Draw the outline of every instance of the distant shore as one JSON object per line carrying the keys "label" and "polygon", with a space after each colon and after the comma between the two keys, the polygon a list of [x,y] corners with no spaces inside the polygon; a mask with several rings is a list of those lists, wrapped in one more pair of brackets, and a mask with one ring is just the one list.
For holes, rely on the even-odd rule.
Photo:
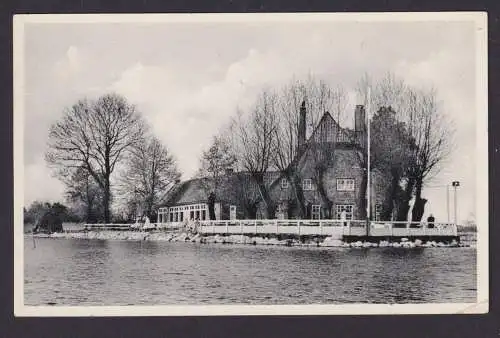
{"label": "distant shore", "polygon": [[383,240],[376,243],[359,241],[351,243],[346,243],[341,240],[330,237],[321,238],[295,239],[280,239],[272,237],[237,235],[203,235],[186,232],[174,232],[154,231],[150,232],[136,231],[102,231],[88,231],[66,232],[47,234],[34,234],[25,236],[32,236],[36,238],[46,238],[110,240],[143,241],[187,242],[206,244],[235,244],[258,245],[285,246],[316,247],[330,247],[359,248],[363,247],[367,248],[374,247],[402,247],[406,248],[429,247],[469,247],[470,245],[455,243],[446,244],[441,242],[431,241],[424,242],[419,240],[411,241],[405,238],[395,242],[390,242]]}

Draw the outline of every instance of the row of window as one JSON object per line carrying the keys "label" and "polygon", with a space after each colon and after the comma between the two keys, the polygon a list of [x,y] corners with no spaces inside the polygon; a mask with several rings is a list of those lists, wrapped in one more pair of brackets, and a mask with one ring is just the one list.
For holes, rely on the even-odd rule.
{"label": "row of window", "polygon": [[[355,189],[355,181],[354,179],[346,178],[340,178],[336,180],[336,185],[337,191],[354,191]],[[314,190],[314,186],[312,180],[313,179],[303,179],[302,184],[302,189],[306,191],[309,190]],[[283,189],[287,189],[289,185],[289,183],[287,179],[286,178],[282,178],[281,183],[281,188]]]}
{"label": "row of window", "polygon": [[208,208],[207,204],[195,204],[191,205],[179,206],[167,208],[159,208],[159,214],[160,222],[164,222],[168,221],[173,222],[182,222],[186,219],[195,220],[208,220],[208,214],[207,210]]}
{"label": "row of window", "polygon": [[197,204],[193,205],[190,205],[180,206],[168,208],[160,208],[160,212],[165,211],[175,212],[179,211],[192,210],[200,210],[205,209],[207,208],[207,204]]}
{"label": "row of window", "polygon": [[[353,220],[353,215],[354,205],[350,204],[337,204],[335,207],[335,219],[342,219],[345,212],[345,220]],[[321,205],[311,205],[311,219],[321,219]],[[382,207],[381,205],[375,205],[375,221],[379,221],[380,219]],[[279,214],[285,212],[279,205],[277,212]]]}
{"label": "row of window", "polygon": [[[208,215],[207,210],[193,210],[189,211],[189,220],[208,220]],[[181,212],[183,211],[180,212],[171,212],[167,215],[169,215],[169,221],[172,222],[183,222],[185,217],[184,216],[185,213],[187,218],[187,211]]]}
{"label": "row of window", "polygon": [[[173,207],[168,209],[166,208],[161,208],[159,214],[161,223],[167,221],[167,219],[171,222],[182,222],[189,215],[189,220],[208,220],[207,204],[199,204],[197,205]],[[352,220],[353,216],[354,204],[337,204],[335,207],[335,219],[341,219]],[[321,219],[321,205],[311,205],[311,219]],[[380,220],[382,206],[377,204],[375,207],[375,221]],[[230,209],[231,219],[236,219],[236,206],[232,205]],[[282,218],[278,214],[284,214],[284,210],[280,204],[277,210],[278,218]]]}
{"label": "row of window", "polygon": [[[354,205],[350,204],[337,204],[335,207],[335,219],[342,219],[342,213],[345,212],[345,220],[353,220],[353,213]],[[318,205],[311,205],[311,219],[321,219],[321,205],[317,204]],[[278,218],[284,218],[285,211],[280,204],[277,209],[277,214]]]}

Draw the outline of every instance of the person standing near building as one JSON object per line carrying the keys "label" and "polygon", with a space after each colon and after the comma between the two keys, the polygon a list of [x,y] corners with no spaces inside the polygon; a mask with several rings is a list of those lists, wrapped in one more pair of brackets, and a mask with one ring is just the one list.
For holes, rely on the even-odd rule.
{"label": "person standing near building", "polygon": [[434,216],[431,213],[430,216],[427,218],[428,228],[434,228],[434,224],[435,220]]}
{"label": "person standing near building", "polygon": [[341,221],[343,225],[343,226],[347,226],[347,221],[346,219],[347,215],[345,210],[342,210],[340,216]]}

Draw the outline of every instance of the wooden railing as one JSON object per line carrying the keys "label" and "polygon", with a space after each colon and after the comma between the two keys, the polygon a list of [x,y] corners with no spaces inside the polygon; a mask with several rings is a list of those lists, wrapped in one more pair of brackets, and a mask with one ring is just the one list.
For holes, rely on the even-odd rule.
{"label": "wooden railing", "polygon": [[[322,235],[340,238],[344,236],[363,236],[388,237],[393,236],[400,237],[423,236],[457,236],[457,226],[453,223],[436,223],[432,224],[424,223],[392,222],[371,222],[368,233],[366,228],[367,222],[363,220],[284,220],[274,219],[272,220],[221,220],[192,222],[188,223],[181,222],[153,223],[149,225],[151,229],[170,230],[182,230],[189,229],[204,234],[279,234],[302,235]],[[86,228],[90,230],[135,230],[132,224],[85,224]]]}
{"label": "wooden railing", "polygon": [[[195,231],[206,234],[285,234],[306,235],[351,236],[363,236],[367,235],[374,236],[399,236],[403,237],[412,236],[457,236],[457,229],[454,223],[436,223],[432,224],[422,223],[394,222],[371,222],[369,230],[367,233],[365,220],[349,220],[345,221],[337,220],[275,220],[226,220],[204,221],[194,222],[189,225]],[[161,226],[166,229],[173,228],[182,228],[184,224],[178,222],[176,223],[165,223]]]}

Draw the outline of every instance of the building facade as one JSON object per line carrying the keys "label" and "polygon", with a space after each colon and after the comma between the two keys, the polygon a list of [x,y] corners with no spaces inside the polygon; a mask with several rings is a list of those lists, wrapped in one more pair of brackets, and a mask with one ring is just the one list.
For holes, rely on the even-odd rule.
{"label": "building facade", "polygon": [[[366,150],[366,134],[365,111],[363,106],[356,106],[355,113],[354,130],[340,127],[327,111],[306,141],[306,111],[304,103],[300,110],[297,155],[292,164],[294,170],[288,170],[284,173],[274,171],[266,173],[265,182],[275,208],[275,217],[281,219],[305,218],[310,219],[340,218],[344,211],[347,219],[362,219],[366,217],[366,191],[367,185]],[[226,174],[217,190],[214,205],[216,219],[244,219],[264,218],[266,214],[266,206],[260,196],[258,188],[249,173],[241,172],[231,172]],[[209,192],[203,178],[182,182],[159,211],[159,222],[182,222],[188,219],[209,220],[208,205]],[[376,171],[371,171],[371,213],[372,219],[378,220],[387,183]]]}

